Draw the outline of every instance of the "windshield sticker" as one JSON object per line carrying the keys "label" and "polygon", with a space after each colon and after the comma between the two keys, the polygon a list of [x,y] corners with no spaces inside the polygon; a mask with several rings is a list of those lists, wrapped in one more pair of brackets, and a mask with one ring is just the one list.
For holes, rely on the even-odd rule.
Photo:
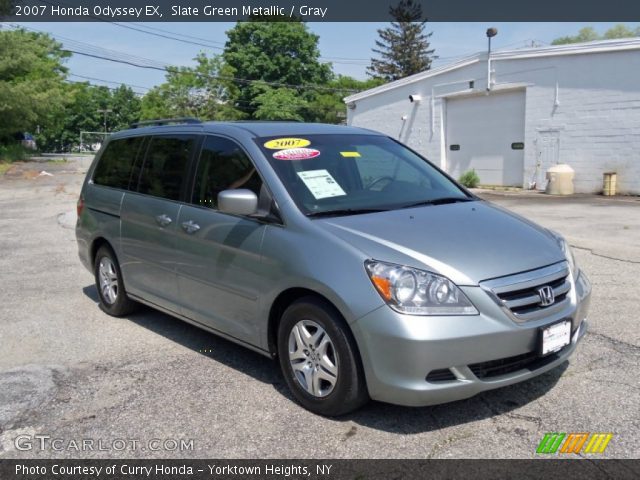
{"label": "windshield sticker", "polygon": [[340,186],[326,169],[321,169],[319,170],[297,172],[298,175],[315,198],[319,199],[346,195],[346,193]]}
{"label": "windshield sticker", "polygon": [[360,153],[356,151],[342,151],[340,153],[342,157],[351,158],[357,158],[361,157]]}
{"label": "windshield sticker", "polygon": [[279,138],[268,141],[264,143],[264,147],[268,149],[280,150],[285,149],[305,147],[309,146],[311,142],[309,140],[300,138]]}
{"label": "windshield sticker", "polygon": [[302,160],[311,159],[320,156],[320,151],[315,149],[307,148],[290,148],[288,149],[278,151],[273,154],[273,158],[280,160]]}

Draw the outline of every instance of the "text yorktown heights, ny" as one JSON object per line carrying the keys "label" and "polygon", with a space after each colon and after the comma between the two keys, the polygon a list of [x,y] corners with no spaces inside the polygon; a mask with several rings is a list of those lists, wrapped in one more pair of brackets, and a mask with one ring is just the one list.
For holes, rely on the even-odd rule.
{"label": "text yorktown heights, ny", "polygon": [[45,475],[58,476],[80,475],[92,477],[103,477],[124,476],[149,477],[162,475],[185,476],[192,476],[198,473],[203,473],[215,476],[248,476],[273,475],[286,477],[295,476],[304,476],[309,477],[313,475],[327,476],[331,474],[332,464],[317,464],[314,469],[306,465],[284,464],[241,465],[225,464],[207,464],[206,468],[186,464],[178,465],[165,465],[161,463],[153,465],[131,465],[125,462],[105,466],[97,465],[82,465],[54,464],[49,467],[41,465],[28,465],[17,463],[15,467],[15,476]]}
{"label": "text yorktown heights, ny", "polygon": [[328,7],[316,7],[305,5],[292,5],[286,8],[277,5],[256,7],[247,5],[230,7],[218,7],[214,5],[207,5],[200,7],[196,7],[188,5],[147,5],[136,7],[114,7],[107,5],[96,5],[91,7],[81,6],[70,7],[58,5],[27,5],[17,6],[14,13],[16,18],[52,17],[63,18],[86,17],[106,17],[114,19],[121,19],[132,18],[141,19],[176,18],[181,17],[185,19],[223,17],[233,20],[240,17],[257,16],[318,18],[322,19],[327,15]]}

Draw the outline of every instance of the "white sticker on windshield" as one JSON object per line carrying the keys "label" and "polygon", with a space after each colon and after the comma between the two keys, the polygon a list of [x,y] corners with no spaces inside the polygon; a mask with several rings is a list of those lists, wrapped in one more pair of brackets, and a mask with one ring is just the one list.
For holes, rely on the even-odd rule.
{"label": "white sticker on windshield", "polygon": [[326,169],[322,169],[318,170],[297,172],[298,175],[315,198],[319,199],[346,195],[346,193]]}

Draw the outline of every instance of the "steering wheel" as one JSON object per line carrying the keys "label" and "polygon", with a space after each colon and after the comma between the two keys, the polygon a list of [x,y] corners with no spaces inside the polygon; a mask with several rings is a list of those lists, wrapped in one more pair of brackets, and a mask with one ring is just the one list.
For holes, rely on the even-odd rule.
{"label": "steering wheel", "polygon": [[381,182],[384,181],[388,181],[386,182],[390,183],[396,180],[392,177],[390,176],[382,176],[375,179],[368,184],[365,188],[365,189],[370,190],[376,185]]}

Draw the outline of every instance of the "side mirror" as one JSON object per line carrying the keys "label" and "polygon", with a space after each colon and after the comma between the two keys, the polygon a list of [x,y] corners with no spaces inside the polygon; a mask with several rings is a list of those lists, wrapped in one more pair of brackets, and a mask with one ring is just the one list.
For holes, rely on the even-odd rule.
{"label": "side mirror", "polygon": [[257,212],[258,198],[255,193],[247,189],[234,189],[230,190],[224,190],[218,194],[218,208],[220,212],[229,214],[240,215],[252,215]]}

